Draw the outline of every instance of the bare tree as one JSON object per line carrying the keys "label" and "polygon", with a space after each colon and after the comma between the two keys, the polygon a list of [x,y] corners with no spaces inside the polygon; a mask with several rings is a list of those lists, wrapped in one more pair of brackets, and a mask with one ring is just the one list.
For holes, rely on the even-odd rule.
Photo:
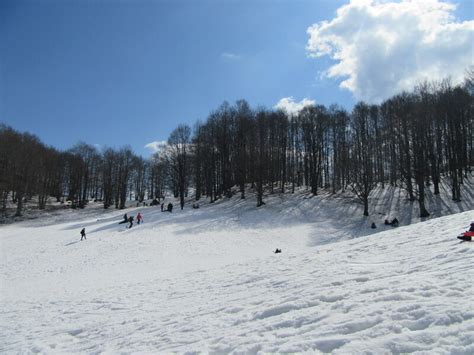
{"label": "bare tree", "polygon": [[374,129],[371,124],[370,115],[370,107],[361,101],[354,108],[352,115],[352,148],[350,160],[351,162],[351,181],[352,189],[356,195],[364,205],[364,216],[369,216],[369,197],[370,193],[376,185],[374,170],[374,158],[373,154],[374,150]]}
{"label": "bare tree", "polygon": [[188,185],[188,176],[189,168],[188,155],[190,142],[191,130],[189,126],[185,125],[179,125],[170,135],[168,142],[169,149],[167,157],[172,171],[176,178],[177,185],[180,201],[180,206],[182,210],[184,207],[186,190]]}

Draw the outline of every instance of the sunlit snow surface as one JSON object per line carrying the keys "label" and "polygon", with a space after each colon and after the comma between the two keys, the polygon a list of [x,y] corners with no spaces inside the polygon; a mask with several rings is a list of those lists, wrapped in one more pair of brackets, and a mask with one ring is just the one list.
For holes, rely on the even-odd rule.
{"label": "sunlit snow surface", "polygon": [[[240,353],[273,352],[394,353],[406,352],[474,354],[474,242],[460,242],[455,238],[474,218],[474,210],[403,226],[412,215],[411,211],[402,214],[411,204],[406,202],[396,211],[403,225],[395,229],[382,225],[387,206],[375,208],[369,218],[362,217],[360,208],[351,201],[345,202],[300,193],[293,195],[267,197],[267,205],[256,210],[254,199],[240,200],[237,196],[211,204],[203,203],[198,211],[188,207],[183,211],[162,214],[158,208],[127,209],[128,214],[142,213],[145,223],[129,230],[118,224],[124,211],[106,211],[96,208],[0,227],[1,264],[0,353],[76,353],[193,352]],[[79,241],[81,227],[86,227],[88,241]],[[368,228],[372,220],[378,224],[376,231]],[[281,254],[272,254],[276,247],[283,249]]]}

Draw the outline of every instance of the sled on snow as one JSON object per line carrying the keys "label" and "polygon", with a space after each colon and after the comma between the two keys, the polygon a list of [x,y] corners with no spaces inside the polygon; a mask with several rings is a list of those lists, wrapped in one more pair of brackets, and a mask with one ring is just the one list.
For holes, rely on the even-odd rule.
{"label": "sled on snow", "polygon": [[457,238],[464,241],[472,241],[474,237],[474,232],[468,232],[470,231],[466,232],[465,232],[458,236]]}

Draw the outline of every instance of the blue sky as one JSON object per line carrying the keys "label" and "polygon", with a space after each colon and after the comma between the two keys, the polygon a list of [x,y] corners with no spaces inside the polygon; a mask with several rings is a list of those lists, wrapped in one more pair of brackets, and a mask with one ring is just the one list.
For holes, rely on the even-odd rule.
{"label": "blue sky", "polygon": [[[334,0],[274,0],[229,0],[83,1],[7,1],[0,2],[0,121],[18,130],[36,134],[46,143],[65,150],[79,141],[105,146],[117,147],[128,144],[139,154],[146,156],[150,153],[144,146],[149,142],[166,140],[170,132],[180,123],[194,124],[198,118],[202,120],[225,100],[232,103],[238,99],[246,99],[252,106],[263,105],[270,108],[283,98],[293,97],[295,101],[308,99],[327,105],[336,102],[349,109],[358,99],[375,98],[378,82],[360,82],[361,72],[372,78],[391,69],[381,64],[381,70],[359,66],[355,68],[341,60],[346,76],[357,78],[343,88],[338,87],[345,77],[335,75],[321,76],[337,62],[334,57],[337,49],[324,53],[319,50],[324,38],[344,37],[337,21],[330,23],[337,17],[336,10],[349,2]],[[456,9],[450,10],[458,23],[473,19],[471,1],[461,1]],[[462,53],[472,51],[472,32],[469,23],[463,28],[467,43],[457,49]],[[330,25],[312,32],[306,33],[312,24],[320,24],[325,19]],[[352,22],[364,11],[354,11],[340,18]],[[413,79],[421,70],[414,66],[410,75]],[[352,51],[356,57],[361,51],[359,46]],[[354,40],[346,39],[348,49]],[[390,57],[390,65],[396,65],[396,60]],[[311,37],[313,48],[307,48]],[[361,89],[369,84],[371,91]],[[372,3],[366,10],[376,9]]]}

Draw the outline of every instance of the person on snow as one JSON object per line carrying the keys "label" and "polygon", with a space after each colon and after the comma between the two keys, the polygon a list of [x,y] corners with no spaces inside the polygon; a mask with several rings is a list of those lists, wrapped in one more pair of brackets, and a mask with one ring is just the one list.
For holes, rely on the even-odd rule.
{"label": "person on snow", "polygon": [[161,212],[164,212],[164,203],[161,203]]}
{"label": "person on snow", "polygon": [[128,223],[129,221],[129,219],[126,212],[123,217],[123,221],[119,222],[119,224],[121,224]]}
{"label": "person on snow", "polygon": [[129,228],[132,228],[133,224],[133,218],[134,220],[133,216],[130,216],[128,219],[129,224]]}
{"label": "person on snow", "polygon": [[139,213],[138,212],[136,219],[137,217],[137,224],[140,224],[143,219],[142,218],[141,214]]}
{"label": "person on snow", "polygon": [[395,227],[397,227],[399,224],[399,222],[397,218],[394,218],[391,222],[390,224]]}
{"label": "person on snow", "polygon": [[456,238],[463,240],[461,241],[473,241],[474,235],[474,221],[472,221],[470,225],[470,226],[469,230],[463,233]]}
{"label": "person on snow", "polygon": [[80,231],[81,237],[81,242],[84,238],[86,241],[86,235],[85,228],[84,228]]}
{"label": "person on snow", "polygon": [[172,212],[173,206],[174,205],[170,202],[167,207],[167,211],[170,212]]}
{"label": "person on snow", "polygon": [[469,233],[470,232],[474,232],[474,221],[472,221],[470,225]]}

